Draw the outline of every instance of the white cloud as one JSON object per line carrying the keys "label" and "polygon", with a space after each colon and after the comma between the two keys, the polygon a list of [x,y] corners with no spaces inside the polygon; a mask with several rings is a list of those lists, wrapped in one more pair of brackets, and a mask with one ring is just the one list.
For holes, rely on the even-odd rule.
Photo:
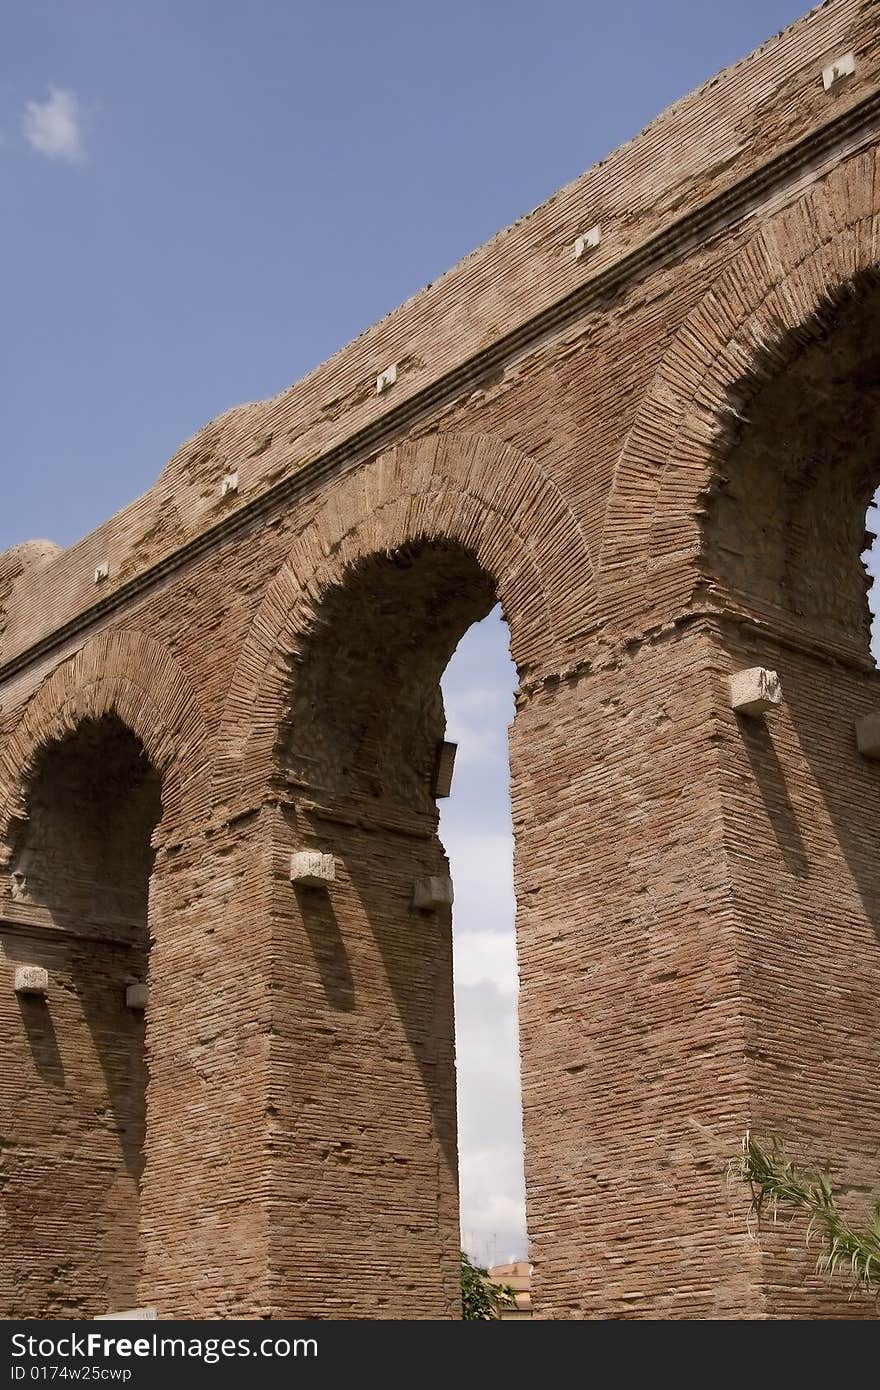
{"label": "white cloud", "polygon": [[22,129],[25,137],[33,149],[51,159],[60,159],[70,163],[80,162],[84,156],[82,117],[79,100],[74,92],[66,89],[50,87],[48,98],[44,102],[34,101],[27,102],[22,116]]}
{"label": "white cloud", "polygon": [[511,834],[498,831],[475,833],[466,827],[451,824],[444,818],[441,835],[451,866],[455,894],[454,921],[456,932],[467,933],[486,930],[508,933],[512,942],[515,905],[513,882],[513,840]]}
{"label": "white cloud", "polygon": [[[517,1156],[512,1149],[485,1148],[466,1154],[460,1166],[460,1183],[462,1194],[462,1244],[473,1260],[486,1267],[527,1258],[528,1252],[525,1236],[525,1199],[521,1176],[517,1170]],[[510,1190],[515,1187],[520,1190],[516,1193]]]}
{"label": "white cloud", "polygon": [[468,932],[455,930],[454,935],[454,962],[456,987],[467,987],[490,983],[504,996],[516,996],[518,986],[517,963],[514,935],[512,931],[501,932],[474,930]]}
{"label": "white cloud", "polygon": [[498,831],[472,832],[451,826],[443,829],[455,887],[453,931],[459,1134],[459,1168],[462,1244],[480,1263],[492,1264],[526,1256],[524,1192],[522,1161],[522,1121],[517,1010],[518,984],[512,876],[512,835]]}
{"label": "white cloud", "polygon": [[456,1045],[458,1086],[461,1222],[463,1246],[481,1263],[492,1264],[526,1255],[523,1165],[522,1160],[522,1124],[515,982],[510,989],[510,964],[501,966],[502,987],[484,978],[484,970],[492,967],[493,955],[503,938],[489,936],[466,963],[480,978],[473,983],[462,979],[457,950],[456,973]]}
{"label": "white cloud", "polygon": [[512,693],[507,680],[499,680],[497,685],[485,685],[466,691],[454,689],[445,691],[445,709],[447,725],[447,737],[458,744],[457,765],[499,762],[506,770],[508,753],[508,725],[512,722],[514,713]]}

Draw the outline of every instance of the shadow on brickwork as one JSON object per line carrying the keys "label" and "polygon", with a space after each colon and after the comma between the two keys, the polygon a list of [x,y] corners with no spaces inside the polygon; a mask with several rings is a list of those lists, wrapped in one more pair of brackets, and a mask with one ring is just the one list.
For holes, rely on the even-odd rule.
{"label": "shadow on brickwork", "polygon": [[[45,999],[39,996],[19,995],[18,1002],[23,1025],[37,1072],[48,1085],[63,1089],[65,1085],[65,1071],[51,1012]],[[12,954],[7,943],[6,954]],[[28,958],[33,953],[28,951]]]}
{"label": "shadow on brickwork", "polygon": [[798,825],[797,813],[788,791],[785,771],[776,751],[770,731],[764,721],[740,719],[740,730],[756,784],[762,798],[769,822],[788,871],[801,880],[809,876],[809,855]]}
{"label": "shadow on brickwork", "polygon": [[344,938],[329,894],[306,887],[296,887],[294,891],[327,1002],[332,1009],[343,1012],[353,1012],[356,1003],[354,981]]}

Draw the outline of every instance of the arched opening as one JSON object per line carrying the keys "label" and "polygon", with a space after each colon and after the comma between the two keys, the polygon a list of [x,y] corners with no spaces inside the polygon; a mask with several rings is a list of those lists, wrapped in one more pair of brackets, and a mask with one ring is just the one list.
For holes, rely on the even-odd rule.
{"label": "arched opening", "polygon": [[14,1133],[27,1135],[27,1158],[20,1149],[12,1158],[13,1173],[7,1193],[14,1216],[11,1244],[18,1292],[13,1301],[23,1315],[86,1317],[136,1305],[139,1269],[139,1191],[143,1165],[146,1083],[143,1010],[148,961],[148,897],[153,858],[151,836],[161,814],[161,782],[138,739],[118,718],[84,719],[72,734],[43,748],[28,782],[26,812],[13,846],[3,948],[13,963],[41,966],[49,976],[46,995],[16,994],[18,1017],[11,1020],[23,1078]]}
{"label": "arched opening", "polygon": [[[362,560],[323,595],[295,656],[290,699],[276,748],[278,778],[287,791],[283,811],[285,849],[319,851],[334,858],[336,878],[327,891],[310,884],[280,889],[290,955],[305,962],[287,971],[291,984],[273,1022],[290,1085],[280,1104],[279,1127],[297,1134],[289,1150],[289,1187],[294,1209],[281,1263],[296,1270],[299,1287],[290,1309],[326,1305],[326,1282],[339,1274],[341,1303],[353,1316],[455,1317],[460,1315],[458,1172],[453,977],[452,913],[443,891],[451,869],[438,833],[441,749],[447,736],[441,680],[460,639],[498,604],[494,584],[473,555],[454,543],[422,542]],[[504,732],[513,712],[496,707]],[[510,846],[508,805],[502,812]]]}
{"label": "arched opening", "polygon": [[[734,394],[733,411],[741,417],[736,439],[717,478],[709,513],[708,558],[714,575],[754,610],[783,610],[818,639],[865,652],[869,642],[870,616],[865,592],[869,583],[861,559],[865,546],[865,515],[880,478],[880,286],[874,275],[863,279],[790,339],[749,380],[768,378],[756,393],[749,383]],[[781,355],[790,359],[784,370],[772,367]]]}
{"label": "arched opening", "polygon": [[[859,1224],[868,1219],[878,1179],[876,1156],[880,1142],[880,1019],[875,1004],[880,981],[880,859],[877,854],[880,795],[878,764],[856,739],[860,722],[880,706],[880,687],[870,654],[869,570],[865,568],[865,518],[880,478],[880,285],[875,275],[857,280],[774,350],[731,401],[740,418],[734,442],[720,469],[705,521],[705,558],[713,583],[740,614],[722,626],[731,669],[761,665],[778,671],[783,702],[763,719],[739,719],[721,743],[729,862],[742,946],[748,1059],[752,1072],[754,1129],[784,1135],[791,1151],[818,1162],[831,1158],[848,1216]],[[764,1231],[767,1312],[847,1315],[847,1290],[817,1277],[800,1227]]]}
{"label": "arched opening", "polygon": [[387,558],[369,558],[324,598],[296,680],[295,702],[282,735],[282,761],[289,778],[335,796],[436,816],[432,779],[438,744],[445,730],[439,680],[463,632],[486,615],[495,603],[494,586],[474,558],[458,548],[424,544],[402,548]]}

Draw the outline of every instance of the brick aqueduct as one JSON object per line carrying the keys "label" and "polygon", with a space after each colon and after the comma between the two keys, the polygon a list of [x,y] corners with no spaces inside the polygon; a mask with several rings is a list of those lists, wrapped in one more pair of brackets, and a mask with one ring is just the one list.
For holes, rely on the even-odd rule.
{"label": "brick aqueduct", "polygon": [[[857,1316],[846,1286],[817,1279],[801,1228],[749,1232],[744,1194],[725,1174],[747,1126],[779,1129],[807,1153],[835,1156],[857,1209],[880,1180],[879,764],[858,747],[853,724],[880,706],[862,564],[866,507],[880,479],[880,4],[833,0],[663,114],[651,127],[280,396],[229,411],[180,448],[149,492],[69,550],[34,541],[0,555],[1,1313],[86,1316],[149,1303],[163,1316],[459,1316],[450,908],[413,906],[415,881],[449,873],[438,835],[433,764],[445,728],[438,679],[463,632],[501,600],[520,680],[510,739],[528,1213],[537,1310],[542,1317]],[[733,712],[727,676],[753,666],[778,671],[783,701],[758,719]],[[291,855],[307,849],[335,858],[335,880],[319,889],[291,883]],[[128,988],[150,980],[146,1012]]]}

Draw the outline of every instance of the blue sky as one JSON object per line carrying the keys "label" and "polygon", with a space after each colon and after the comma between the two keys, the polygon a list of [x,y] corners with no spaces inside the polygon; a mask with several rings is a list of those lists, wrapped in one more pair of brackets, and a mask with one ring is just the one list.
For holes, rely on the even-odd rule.
{"label": "blue sky", "polygon": [[[798,17],[802,0],[741,0],[725,7],[678,0],[446,3],[285,3],[275,0],[5,0],[0,17],[0,245],[3,273],[0,356],[0,453],[3,485],[0,548],[42,535],[67,545],[149,486],[180,443],[219,411],[284,387],[649,122],[661,109]],[[457,882],[456,945],[462,1149],[463,1231],[474,1253],[500,1259],[524,1252],[517,1077],[510,837],[505,735],[514,681],[497,615],[466,637],[443,684],[461,751],[453,798],[444,806],[443,829]]]}
{"label": "blue sky", "polygon": [[[4,0],[0,22],[0,244],[4,264],[0,444],[12,485],[0,518],[0,547],[44,533],[66,545],[150,485],[177,446],[209,418],[240,401],[263,397],[289,384],[470,250],[639,130],[666,105],[797,17],[801,0],[740,0],[733,6],[627,0],[616,3],[424,3],[387,0],[382,5],[249,0]],[[29,105],[51,102],[51,90],[73,104],[78,142],[35,148],[22,127]]]}

